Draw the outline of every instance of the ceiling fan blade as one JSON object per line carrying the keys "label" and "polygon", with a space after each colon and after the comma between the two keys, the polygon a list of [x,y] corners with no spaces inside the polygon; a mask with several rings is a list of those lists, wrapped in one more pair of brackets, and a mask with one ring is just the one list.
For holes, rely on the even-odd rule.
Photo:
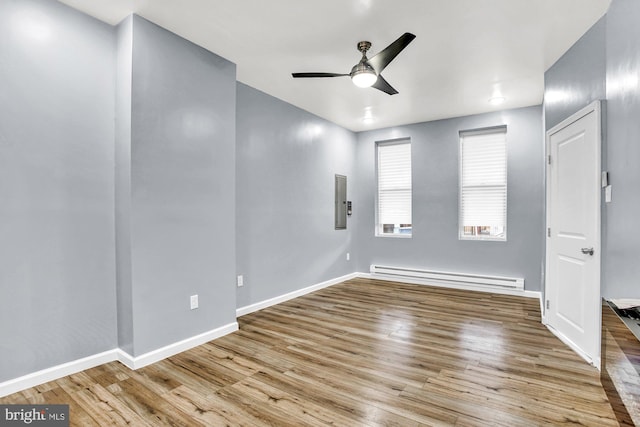
{"label": "ceiling fan blade", "polygon": [[320,72],[305,72],[301,73],[292,73],[292,77],[297,78],[312,78],[333,77],[348,76],[349,74],[330,73]]}
{"label": "ceiling fan blade", "polygon": [[368,59],[368,63],[372,66],[379,75],[389,63],[417,36],[410,33],[404,33],[403,35],[373,57]]}
{"label": "ceiling fan blade", "polygon": [[377,89],[390,95],[393,95],[398,93],[398,91],[391,86],[381,75],[378,75],[378,77],[376,81],[372,86],[372,87]]}

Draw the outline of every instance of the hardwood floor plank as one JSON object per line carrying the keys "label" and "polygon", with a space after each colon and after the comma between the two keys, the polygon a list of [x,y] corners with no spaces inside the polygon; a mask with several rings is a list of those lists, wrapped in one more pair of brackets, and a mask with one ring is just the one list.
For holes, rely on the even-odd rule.
{"label": "hardwood floor plank", "polygon": [[93,417],[93,410],[89,411],[85,410],[77,401],[62,388],[59,387],[48,390],[40,395],[38,401],[34,401],[29,403],[46,404],[69,404],[70,426],[89,427],[97,426],[98,427],[102,425]]}
{"label": "hardwood floor plank", "polygon": [[258,380],[310,402],[326,408],[330,408],[333,412],[353,420],[353,425],[385,425],[410,426],[417,425],[419,423],[375,407],[348,393],[327,387],[322,384],[310,382],[308,378],[301,379],[297,377],[268,370],[263,370],[252,377]]}
{"label": "hardwood floor plank", "polygon": [[65,377],[55,381],[58,385],[68,393],[71,394],[79,390],[82,390],[89,387],[96,382],[85,372],[80,372],[75,374]]}
{"label": "hardwood floor plank", "polygon": [[247,393],[246,387],[241,387],[239,383],[235,385],[219,390],[218,395],[228,401],[243,408],[245,412],[269,425],[278,426],[290,426],[313,427],[317,424],[296,417],[296,413],[288,413],[282,408],[278,406],[278,398],[271,397],[269,401],[263,402],[254,398],[254,393]]}
{"label": "hardwood floor plank", "polygon": [[494,426],[515,427],[519,426],[528,427],[532,425],[531,419],[519,416],[513,413],[484,405],[480,405],[476,402],[467,400],[463,398],[452,398],[450,394],[441,391],[436,388],[430,389],[428,394],[424,393],[424,389],[418,389],[409,387],[401,393],[402,397],[421,405],[429,405],[441,408],[441,409],[457,416],[456,421],[454,425],[486,425],[488,418]]}
{"label": "hardwood floor plank", "polygon": [[[199,386],[203,383],[198,379],[191,376],[187,376],[177,369],[173,369],[170,361],[164,360],[161,362],[146,366],[131,373],[130,378],[134,381],[142,383],[156,394],[161,395],[170,391],[186,383],[191,384],[195,383]],[[209,386],[203,385],[207,390]]]}
{"label": "hardwood floor plank", "polygon": [[274,405],[281,408],[283,412],[294,417],[302,422],[314,425],[329,425],[349,427],[353,425],[353,419],[348,418],[337,413],[332,410],[316,404],[308,400],[300,398],[293,394],[289,393],[260,381],[253,377],[249,377],[233,387],[259,401],[264,405]]}
{"label": "hardwood floor plank", "polygon": [[[468,375],[458,372],[450,372],[444,371],[438,378],[429,380],[430,383],[441,389],[449,389],[467,394],[471,394],[482,399],[487,402],[507,402],[513,413],[520,413],[520,409],[516,407],[509,402],[519,402],[526,405],[525,410],[531,415],[561,409],[569,416],[578,419],[591,419],[595,426],[599,424],[598,414],[608,409],[608,402],[601,397],[596,401],[582,401],[562,392],[554,392],[548,389],[537,387],[529,383],[522,382],[506,381],[484,377],[479,377],[473,374]],[[543,393],[546,399],[538,399]],[[495,405],[497,409],[503,405]],[[555,418],[554,422],[561,421]]]}
{"label": "hardwood floor plank", "polygon": [[206,383],[205,387],[213,392],[215,389],[222,388],[228,385],[232,385],[241,380],[246,376],[217,363],[212,363],[199,352],[185,352],[171,357],[167,360],[174,365],[171,369],[182,368],[184,371],[189,372],[199,379],[202,383]]}
{"label": "hardwood floor plank", "polygon": [[365,405],[369,405],[392,414],[420,423],[425,423],[429,425],[452,425],[456,419],[456,415],[425,405],[419,405],[392,395],[384,393],[374,388],[364,388],[353,384],[337,375],[330,375],[308,369],[296,368],[296,371],[287,372],[289,376],[308,383],[313,388],[325,387],[330,389],[337,394],[346,394]]}
{"label": "hardwood floor plank", "polygon": [[239,318],[240,330],[133,372],[116,361],[1,398],[3,404],[69,403],[71,425],[196,426],[428,426],[533,426],[540,425],[617,426],[617,422],[596,371],[540,324],[539,301],[533,299],[357,278]]}
{"label": "hardwood floor plank", "polygon": [[417,367],[414,371],[409,367],[404,367],[400,366],[401,369],[392,369],[388,366],[382,370],[379,364],[372,363],[368,363],[362,358],[357,365],[354,365],[353,357],[339,354],[335,351],[328,351],[322,348],[297,345],[288,347],[287,351],[296,354],[300,354],[305,356],[300,363],[320,367],[326,370],[333,370],[346,373],[351,377],[365,381],[372,381],[376,382],[378,388],[387,390],[391,393],[396,393],[402,390],[408,384],[416,384],[421,385],[427,376],[427,370],[419,370]]}
{"label": "hardwood floor plank", "polygon": [[152,426],[101,385],[96,384],[88,388],[74,392],[71,396],[87,413],[91,413],[92,417],[102,426],[111,425],[123,425]]}
{"label": "hardwood floor plank", "polygon": [[203,345],[195,348],[193,350],[196,354],[200,354],[203,358],[226,367],[236,372],[244,377],[252,375],[260,370],[262,366],[236,354],[223,350],[207,343]]}
{"label": "hardwood floor plank", "polygon": [[132,372],[125,366],[118,362],[110,362],[84,371],[88,376],[92,378],[94,382],[106,388],[125,380],[131,377]]}
{"label": "hardwood floor plank", "polygon": [[255,341],[239,336],[239,334],[234,333],[221,338],[215,341],[215,345],[221,349],[228,351],[234,354],[239,355],[253,363],[283,372],[289,369],[293,366],[290,362],[282,358],[280,354],[269,346],[265,345],[258,345]]}
{"label": "hardwood floor plank", "polygon": [[205,425],[190,417],[177,408],[171,405],[166,400],[158,398],[159,396],[139,382],[129,379],[120,383],[121,388],[121,392],[114,394],[116,396],[139,416],[146,420],[150,424],[155,426],[159,425],[172,426],[198,426]]}
{"label": "hardwood floor plank", "polygon": [[215,394],[209,395],[203,395],[192,390],[185,386],[181,386],[162,396],[163,399],[184,413],[206,426],[236,426],[259,427],[269,426],[269,424],[249,414],[241,407],[230,402]]}

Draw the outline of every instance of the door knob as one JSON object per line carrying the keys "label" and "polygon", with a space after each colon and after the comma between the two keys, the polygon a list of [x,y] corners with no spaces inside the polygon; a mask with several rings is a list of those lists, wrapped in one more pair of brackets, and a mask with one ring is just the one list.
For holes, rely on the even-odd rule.
{"label": "door knob", "polygon": [[592,247],[590,248],[581,248],[581,252],[584,254],[589,254],[587,255],[593,256],[594,252],[594,248]]}

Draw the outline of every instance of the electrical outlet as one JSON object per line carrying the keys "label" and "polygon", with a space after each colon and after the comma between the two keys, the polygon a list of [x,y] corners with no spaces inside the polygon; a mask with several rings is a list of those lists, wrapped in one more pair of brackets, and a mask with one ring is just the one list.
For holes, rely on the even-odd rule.
{"label": "electrical outlet", "polygon": [[192,295],[190,298],[190,309],[193,310],[198,308],[199,306],[198,295],[196,294],[197,295]]}
{"label": "electrical outlet", "polygon": [[350,259],[350,253],[346,253],[346,260],[349,261]]}
{"label": "electrical outlet", "polygon": [[242,287],[244,283],[243,282],[243,275],[238,275],[237,278],[237,287]]}

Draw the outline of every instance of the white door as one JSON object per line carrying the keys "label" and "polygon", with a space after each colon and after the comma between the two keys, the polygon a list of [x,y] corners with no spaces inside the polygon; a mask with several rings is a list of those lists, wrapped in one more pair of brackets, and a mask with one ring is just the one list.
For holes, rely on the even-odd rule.
{"label": "white door", "polygon": [[601,307],[600,300],[600,251],[601,139],[600,104],[595,102],[547,132],[547,152],[550,156],[547,166],[547,251],[545,297],[546,301],[545,322],[552,331],[586,360],[599,368]]}

